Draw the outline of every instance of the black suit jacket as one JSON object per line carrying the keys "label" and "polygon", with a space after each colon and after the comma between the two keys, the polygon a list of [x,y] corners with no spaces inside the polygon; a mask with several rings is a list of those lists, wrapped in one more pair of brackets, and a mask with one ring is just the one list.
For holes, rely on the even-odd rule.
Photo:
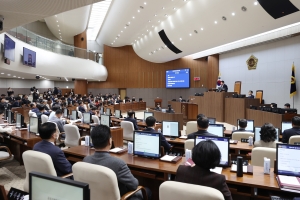
{"label": "black suit jacket", "polygon": [[[161,133],[160,132],[161,144],[164,148],[165,152],[167,152],[171,149],[171,145],[167,142],[163,134]],[[157,131],[151,128],[146,128],[145,131],[147,131],[157,133]]]}
{"label": "black suit jacket", "polygon": [[200,167],[196,165],[196,166],[192,167],[188,166],[180,165],[177,170],[175,180],[179,182],[187,183],[192,184],[205,186],[217,189],[218,190],[222,193],[225,199],[226,200],[232,200],[231,193],[228,188],[226,181],[225,176],[220,174],[215,173],[208,170]]}
{"label": "black suit jacket", "polygon": [[52,159],[53,164],[57,174],[57,176],[62,176],[67,174],[72,173],[72,166],[68,160],[66,158],[62,150],[51,143],[47,141],[43,140],[34,145],[33,150],[48,154]]}
{"label": "black suit jacket", "polygon": [[223,84],[222,89],[223,87],[222,91],[223,89],[226,93],[228,90],[228,86],[225,84]]}
{"label": "black suit jacket", "polygon": [[130,117],[128,117],[123,120],[132,122],[135,130],[139,130],[138,129],[137,121],[134,119]]}
{"label": "black suit jacket", "polygon": [[205,136],[216,136],[217,138],[217,135],[212,134],[208,132],[205,130],[199,130],[196,132],[192,133],[188,135],[187,139],[195,139],[195,135],[198,134]]}
{"label": "black suit jacket", "polygon": [[21,107],[22,105],[22,103],[20,102],[15,101],[12,105],[12,107]]}
{"label": "black suit jacket", "polygon": [[285,130],[282,134],[283,135],[282,140],[283,143],[287,143],[289,142],[289,138],[292,136],[296,135],[300,135],[300,127],[293,127],[293,128]]}
{"label": "black suit jacket", "polygon": [[246,98],[254,98],[254,95],[250,95]]}

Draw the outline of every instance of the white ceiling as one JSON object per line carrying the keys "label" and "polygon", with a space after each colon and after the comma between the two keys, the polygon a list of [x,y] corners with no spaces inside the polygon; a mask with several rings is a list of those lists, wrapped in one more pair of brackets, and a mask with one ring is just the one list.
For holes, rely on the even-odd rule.
{"label": "white ceiling", "polygon": [[[245,0],[241,1],[233,0],[165,0],[145,0],[141,1],[133,0],[128,0],[124,1],[118,0],[114,0],[104,23],[96,40],[98,44],[103,45],[103,44],[118,47],[133,43],[133,47],[136,53],[142,58],[151,62],[159,63],[168,61],[209,49],[268,31],[298,22],[300,21],[300,12],[295,13],[275,20],[259,5],[254,5],[255,0]],[[167,48],[161,49],[165,46],[157,33],[164,28],[168,37],[174,44],[178,48],[184,52],[179,54],[175,54]],[[296,7],[300,8],[300,0],[290,0]],[[241,10],[242,5],[248,8],[246,12]],[[222,20],[223,15],[228,19],[226,21]],[[196,35],[194,29],[198,32]],[[140,6],[144,6],[143,10]],[[236,14],[233,17],[232,13]]]}
{"label": "white ceiling", "polygon": [[46,18],[45,17],[45,21],[48,27],[53,34],[55,36],[62,41],[69,44],[74,44],[74,36],[79,34],[85,31],[86,30],[89,17],[91,8],[91,5],[87,5],[89,6],[86,6],[69,11],[65,12]]}

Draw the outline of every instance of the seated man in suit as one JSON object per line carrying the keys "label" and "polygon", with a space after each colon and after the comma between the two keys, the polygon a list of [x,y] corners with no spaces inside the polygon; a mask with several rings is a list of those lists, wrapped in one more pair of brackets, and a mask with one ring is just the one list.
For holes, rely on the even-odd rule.
{"label": "seated man in suit", "polygon": [[50,121],[56,118],[56,117],[55,114],[56,116],[56,111],[61,108],[59,106],[55,106],[51,108],[53,109],[52,110],[49,116],[49,121]]}
{"label": "seated man in suit", "polygon": [[20,97],[16,97],[14,103],[13,102],[12,107],[22,107],[21,97],[20,99]]}
{"label": "seated man in suit", "polygon": [[30,104],[31,110],[31,111],[36,113],[39,112],[39,109],[37,108],[36,103],[35,104],[34,102]]}
{"label": "seated man in suit", "polygon": [[187,139],[195,139],[195,134],[200,134],[206,136],[217,136],[213,134],[212,134],[207,131],[209,125],[209,121],[207,117],[199,117],[197,120],[197,125],[198,131],[190,134],[188,135]]}
{"label": "seated man in suit", "polygon": [[128,121],[132,122],[135,130],[139,130],[136,119],[134,119],[134,112],[133,111],[129,111],[128,113],[128,117],[124,119],[124,121]]}
{"label": "seated man in suit", "polygon": [[300,117],[298,116],[294,116],[292,119],[292,128],[290,129],[286,129],[282,134],[282,142],[284,143],[288,143],[291,136],[300,135]]}
{"label": "seated man in suit", "polygon": [[[122,160],[111,155],[107,152],[111,149],[112,141],[110,128],[104,125],[99,125],[94,127],[91,133],[91,137],[95,149],[95,153],[93,155],[85,157],[83,160],[83,162],[100,165],[108,168],[115,172],[117,178],[120,194],[121,196],[130,191],[136,190],[138,186],[138,181],[132,174],[126,163]],[[143,198],[141,191],[138,191],[131,199],[139,200]],[[148,190],[147,195],[149,196]]]}
{"label": "seated man in suit", "polygon": [[221,85],[218,90],[220,92],[224,92],[222,91],[227,92],[228,90],[228,86],[223,82],[225,81],[221,81]]}
{"label": "seated man in suit", "polygon": [[231,193],[226,183],[226,179],[224,175],[215,173],[209,171],[219,165],[221,157],[221,153],[217,145],[213,141],[209,140],[207,141],[202,141],[197,144],[193,149],[192,155],[192,159],[196,165],[193,167],[189,166],[181,165],[177,169],[175,181],[192,184],[205,186],[217,189],[223,194],[225,200],[232,200]]}
{"label": "seated man in suit", "polygon": [[55,112],[55,116],[51,118],[51,121],[49,118],[49,121],[54,122],[56,123],[58,128],[60,132],[60,133],[64,133],[65,132],[64,129],[65,122],[61,119],[63,114],[62,110],[58,109]]}
{"label": "seated man in suit", "polygon": [[62,150],[58,147],[54,145],[54,141],[57,139],[58,135],[55,124],[50,122],[45,122],[47,123],[42,124],[39,130],[40,137],[43,139],[39,142],[34,145],[33,150],[48,154],[52,159],[53,164],[57,174],[57,176],[62,176],[67,174],[72,173],[72,166],[70,163],[66,158]]}
{"label": "seated man in suit", "polygon": [[96,107],[92,107],[89,112],[90,113],[93,115],[98,115],[97,110],[97,108]]}
{"label": "seated man in suit", "polygon": [[161,111],[161,109],[160,104],[157,104],[157,107],[156,105],[155,110],[160,111]]}
{"label": "seated man in suit", "polygon": [[251,132],[248,130],[246,130],[247,124],[247,120],[245,119],[239,119],[239,126],[240,128],[238,130],[232,131],[232,133],[237,132]]}
{"label": "seated man in suit", "polygon": [[247,98],[254,98],[253,91],[251,90],[249,90]]}
{"label": "seated man in suit", "polygon": [[[147,129],[146,127],[145,131],[154,132],[158,132],[155,129],[156,123],[156,119],[152,116],[150,116],[146,118]],[[160,136],[161,134],[161,144],[164,148],[165,152],[171,151],[170,150],[172,147],[166,140],[163,134],[161,132]]]}
{"label": "seated man in suit", "polygon": [[84,108],[83,102],[81,101],[79,102],[78,111],[79,111],[83,113],[87,112],[86,111]]}

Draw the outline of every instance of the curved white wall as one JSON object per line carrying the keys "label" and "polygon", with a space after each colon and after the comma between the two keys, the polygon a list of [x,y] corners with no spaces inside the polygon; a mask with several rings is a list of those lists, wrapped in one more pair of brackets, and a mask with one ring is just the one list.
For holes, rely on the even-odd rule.
{"label": "curved white wall", "polygon": [[[9,35],[16,43],[15,58],[15,62],[11,62],[9,66],[3,62],[3,53],[0,54],[0,69],[2,68],[8,70],[18,73],[30,74],[34,75],[39,75],[47,77],[66,77],[69,79],[75,78],[76,79],[84,79],[98,81],[106,81],[108,75],[106,67],[97,63],[93,61],[89,60],[62,55],[45,50],[32,46],[17,39]],[[22,64],[23,46],[34,51],[37,53],[36,58],[36,68],[29,67]],[[4,44],[4,33],[0,35],[0,43]]]}

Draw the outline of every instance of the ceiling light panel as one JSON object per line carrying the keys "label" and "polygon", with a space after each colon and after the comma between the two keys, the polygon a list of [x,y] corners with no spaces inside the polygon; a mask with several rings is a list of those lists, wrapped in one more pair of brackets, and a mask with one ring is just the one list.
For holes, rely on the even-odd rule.
{"label": "ceiling light panel", "polygon": [[108,10],[111,4],[112,0],[106,0],[94,4],[92,5],[92,9],[88,25],[87,35],[87,39],[90,40],[95,40],[102,25]]}

